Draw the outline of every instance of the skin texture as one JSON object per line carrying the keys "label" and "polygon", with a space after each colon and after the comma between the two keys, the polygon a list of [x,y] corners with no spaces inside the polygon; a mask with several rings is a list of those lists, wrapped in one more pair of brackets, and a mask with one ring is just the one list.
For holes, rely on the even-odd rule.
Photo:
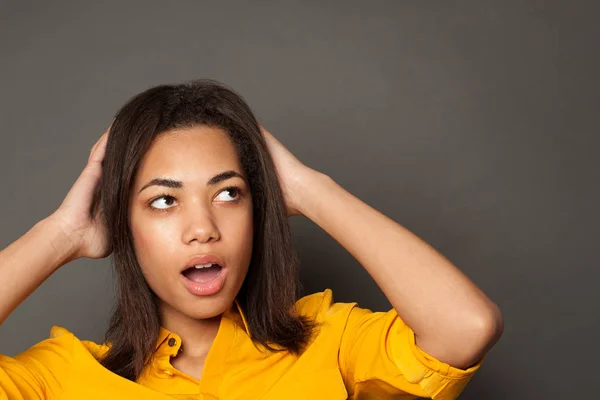
{"label": "skin texture", "polygon": [[[222,172],[232,170],[245,176],[233,145],[222,129],[203,126],[188,129],[169,131],[158,137],[144,157],[135,179],[130,202],[130,222],[136,255],[147,282],[158,298],[162,326],[179,334],[186,345],[185,354],[178,356],[177,364],[195,364],[197,372],[181,366],[195,376],[199,376],[198,361],[204,359],[217,331],[221,313],[231,306],[245,278],[252,255],[253,231],[252,199],[245,179],[233,177],[214,185],[206,185],[210,178]],[[228,271],[224,288],[213,296],[199,296],[192,294],[182,285],[181,270],[192,256],[211,252],[221,257]],[[152,185],[139,192],[143,186],[154,178],[167,178],[183,182],[183,189]],[[226,190],[230,186],[238,187],[238,192]]]}

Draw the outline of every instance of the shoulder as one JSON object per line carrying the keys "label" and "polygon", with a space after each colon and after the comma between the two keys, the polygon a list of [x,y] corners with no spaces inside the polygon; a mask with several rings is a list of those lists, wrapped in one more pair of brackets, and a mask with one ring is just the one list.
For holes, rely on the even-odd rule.
{"label": "shoulder", "polygon": [[65,328],[61,326],[52,326],[50,330],[49,337],[49,339],[56,339],[61,338],[63,339],[59,339],[59,341],[63,341],[66,339],[71,340],[75,339],[75,335],[71,332]]}
{"label": "shoulder", "polygon": [[92,341],[79,339],[76,335],[64,327],[55,325],[50,328],[49,338],[37,344],[37,345],[33,347],[40,346],[52,348],[56,351],[60,349],[63,353],[68,350],[72,353],[78,351],[88,352],[97,359],[101,356],[108,350],[108,346],[103,343],[97,343]]}
{"label": "shoulder", "polygon": [[299,313],[310,317],[317,320],[321,320],[330,319],[336,317],[343,318],[348,316],[352,310],[357,306],[357,302],[343,303],[334,301],[333,293],[331,289],[328,288],[323,291],[310,294],[299,299],[296,303],[296,309]]}
{"label": "shoulder", "polygon": [[49,337],[35,344],[31,347],[18,355],[14,358],[20,358],[25,360],[33,358],[43,362],[48,362],[52,359],[60,358],[63,359],[69,359],[72,353],[74,341],[76,340],[75,336],[65,328],[58,326],[53,326],[50,331]]}
{"label": "shoulder", "polygon": [[2,362],[8,362],[24,376],[35,376],[42,380],[50,374],[56,378],[60,377],[64,378],[69,370],[74,358],[74,345],[76,338],[70,331],[58,326],[53,326],[50,330],[50,334],[48,338],[38,342],[24,351],[18,354],[12,359],[3,359]]}
{"label": "shoulder", "polygon": [[13,357],[0,355],[0,399],[4,399],[2,392],[3,383],[8,382],[13,391],[9,393],[23,394],[17,398],[58,398],[68,384],[72,371],[83,363],[94,362],[94,354],[98,355],[102,346],[92,342],[79,340],[72,332],[61,326],[51,326],[49,337],[37,343]]}

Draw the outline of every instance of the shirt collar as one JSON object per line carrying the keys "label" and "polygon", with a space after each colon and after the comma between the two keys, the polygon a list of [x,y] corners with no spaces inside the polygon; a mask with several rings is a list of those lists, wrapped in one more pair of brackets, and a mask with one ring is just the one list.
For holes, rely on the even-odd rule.
{"label": "shirt collar", "polygon": [[[245,315],[240,304],[236,298],[231,307],[223,313],[222,318],[227,318],[235,321],[242,326],[246,334],[250,337],[250,332]],[[173,332],[172,332],[161,326],[160,327],[159,333],[156,345],[156,349],[159,349],[164,343],[168,341],[167,339],[171,337],[179,337]],[[177,343],[177,347],[178,349],[181,343]]]}

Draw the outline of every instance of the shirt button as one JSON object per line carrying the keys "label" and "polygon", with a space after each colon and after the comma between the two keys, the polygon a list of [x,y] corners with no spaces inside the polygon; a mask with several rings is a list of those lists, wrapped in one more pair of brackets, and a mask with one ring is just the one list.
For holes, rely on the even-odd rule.
{"label": "shirt button", "polygon": [[164,373],[172,377],[174,375],[172,371],[168,370],[164,370]]}
{"label": "shirt button", "polygon": [[177,342],[175,338],[170,338],[168,341],[168,345],[171,347],[175,346]]}

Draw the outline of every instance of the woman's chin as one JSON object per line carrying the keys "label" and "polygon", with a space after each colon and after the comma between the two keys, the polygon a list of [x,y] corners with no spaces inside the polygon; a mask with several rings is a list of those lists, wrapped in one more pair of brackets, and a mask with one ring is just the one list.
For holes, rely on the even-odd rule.
{"label": "woman's chin", "polygon": [[220,294],[215,296],[196,298],[192,301],[180,305],[178,311],[191,319],[197,320],[200,319],[211,319],[219,316],[227,310],[232,304],[235,298],[227,296],[223,292]]}

